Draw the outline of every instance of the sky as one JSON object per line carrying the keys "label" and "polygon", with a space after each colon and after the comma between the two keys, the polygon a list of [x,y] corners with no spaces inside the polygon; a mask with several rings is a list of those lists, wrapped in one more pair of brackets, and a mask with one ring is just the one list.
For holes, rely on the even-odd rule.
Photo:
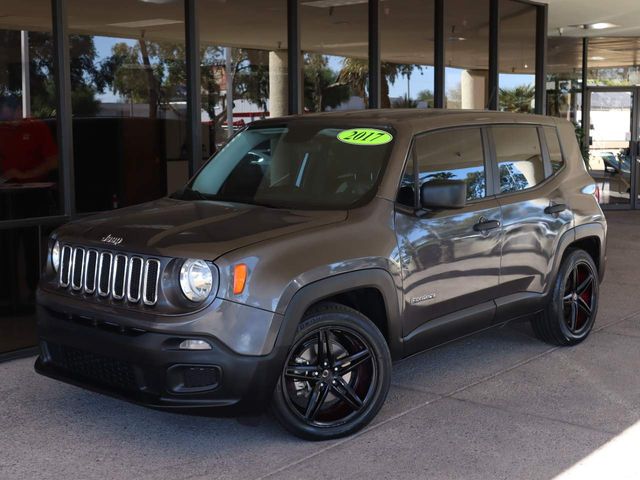
{"label": "sky", "polygon": [[[433,67],[429,66],[425,66],[421,72],[415,68],[410,78],[409,84],[410,94],[413,99],[420,91],[427,90],[433,91]],[[98,36],[94,36],[94,42],[96,49],[98,62],[108,57],[111,53],[111,48],[115,43],[122,42],[133,45],[137,42],[134,40]],[[534,75],[506,74],[500,74],[500,84],[501,88],[512,88],[516,86],[533,84],[534,80]],[[395,83],[389,85],[390,89],[390,97],[404,97],[407,92],[407,78],[403,76],[397,78]],[[460,81],[460,74],[462,70],[458,69],[448,68],[446,72],[445,86],[447,90],[458,85]],[[329,56],[329,66],[333,71],[338,71],[341,67],[343,57]],[[108,91],[97,97],[104,102],[115,102],[119,100],[112,92]]]}

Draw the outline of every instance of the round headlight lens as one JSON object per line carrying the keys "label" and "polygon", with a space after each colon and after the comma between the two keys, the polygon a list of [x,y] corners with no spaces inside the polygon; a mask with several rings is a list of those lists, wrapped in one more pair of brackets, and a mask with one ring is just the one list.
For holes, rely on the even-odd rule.
{"label": "round headlight lens", "polygon": [[194,302],[200,302],[206,299],[211,291],[213,286],[213,276],[211,270],[205,261],[197,259],[188,259],[183,264],[180,271],[180,284],[183,294],[190,300]]}
{"label": "round headlight lens", "polygon": [[60,245],[59,241],[56,241],[53,246],[51,250],[51,259],[52,265],[56,273],[59,269],[60,263]]}

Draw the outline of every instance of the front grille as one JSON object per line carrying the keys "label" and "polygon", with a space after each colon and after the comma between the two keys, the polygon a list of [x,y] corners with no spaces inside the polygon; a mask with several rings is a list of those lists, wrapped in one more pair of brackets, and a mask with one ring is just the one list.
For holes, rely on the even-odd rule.
{"label": "front grille", "polygon": [[47,343],[47,350],[52,364],[77,376],[98,383],[125,390],[138,390],[138,385],[133,367],[129,363],[116,359],[96,354],[91,352],[57,344]]}
{"label": "front grille", "polygon": [[138,256],[129,256],[121,253],[115,254],[108,251],[99,252],[95,250],[63,245],[58,280],[58,286],[91,295],[96,294],[101,297],[137,304],[141,302],[149,306],[157,304],[157,294],[161,262],[155,258],[144,259]]}

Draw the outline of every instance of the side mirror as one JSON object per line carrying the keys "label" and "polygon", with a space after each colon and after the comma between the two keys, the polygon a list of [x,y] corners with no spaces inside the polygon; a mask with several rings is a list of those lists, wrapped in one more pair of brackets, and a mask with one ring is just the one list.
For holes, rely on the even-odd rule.
{"label": "side mirror", "polygon": [[434,179],[423,184],[420,189],[420,194],[421,204],[423,208],[434,209],[457,209],[462,208],[466,205],[467,187],[466,181],[462,180]]}

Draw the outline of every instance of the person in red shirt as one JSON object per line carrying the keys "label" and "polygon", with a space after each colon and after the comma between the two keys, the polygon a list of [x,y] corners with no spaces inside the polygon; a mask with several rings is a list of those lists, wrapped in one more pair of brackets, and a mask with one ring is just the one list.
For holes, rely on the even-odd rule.
{"label": "person in red shirt", "polygon": [[13,95],[0,98],[0,176],[5,181],[13,183],[22,183],[41,182],[49,180],[52,172],[57,169],[58,159],[57,147],[49,129],[45,123],[36,119],[23,119],[21,105],[19,99]]}

